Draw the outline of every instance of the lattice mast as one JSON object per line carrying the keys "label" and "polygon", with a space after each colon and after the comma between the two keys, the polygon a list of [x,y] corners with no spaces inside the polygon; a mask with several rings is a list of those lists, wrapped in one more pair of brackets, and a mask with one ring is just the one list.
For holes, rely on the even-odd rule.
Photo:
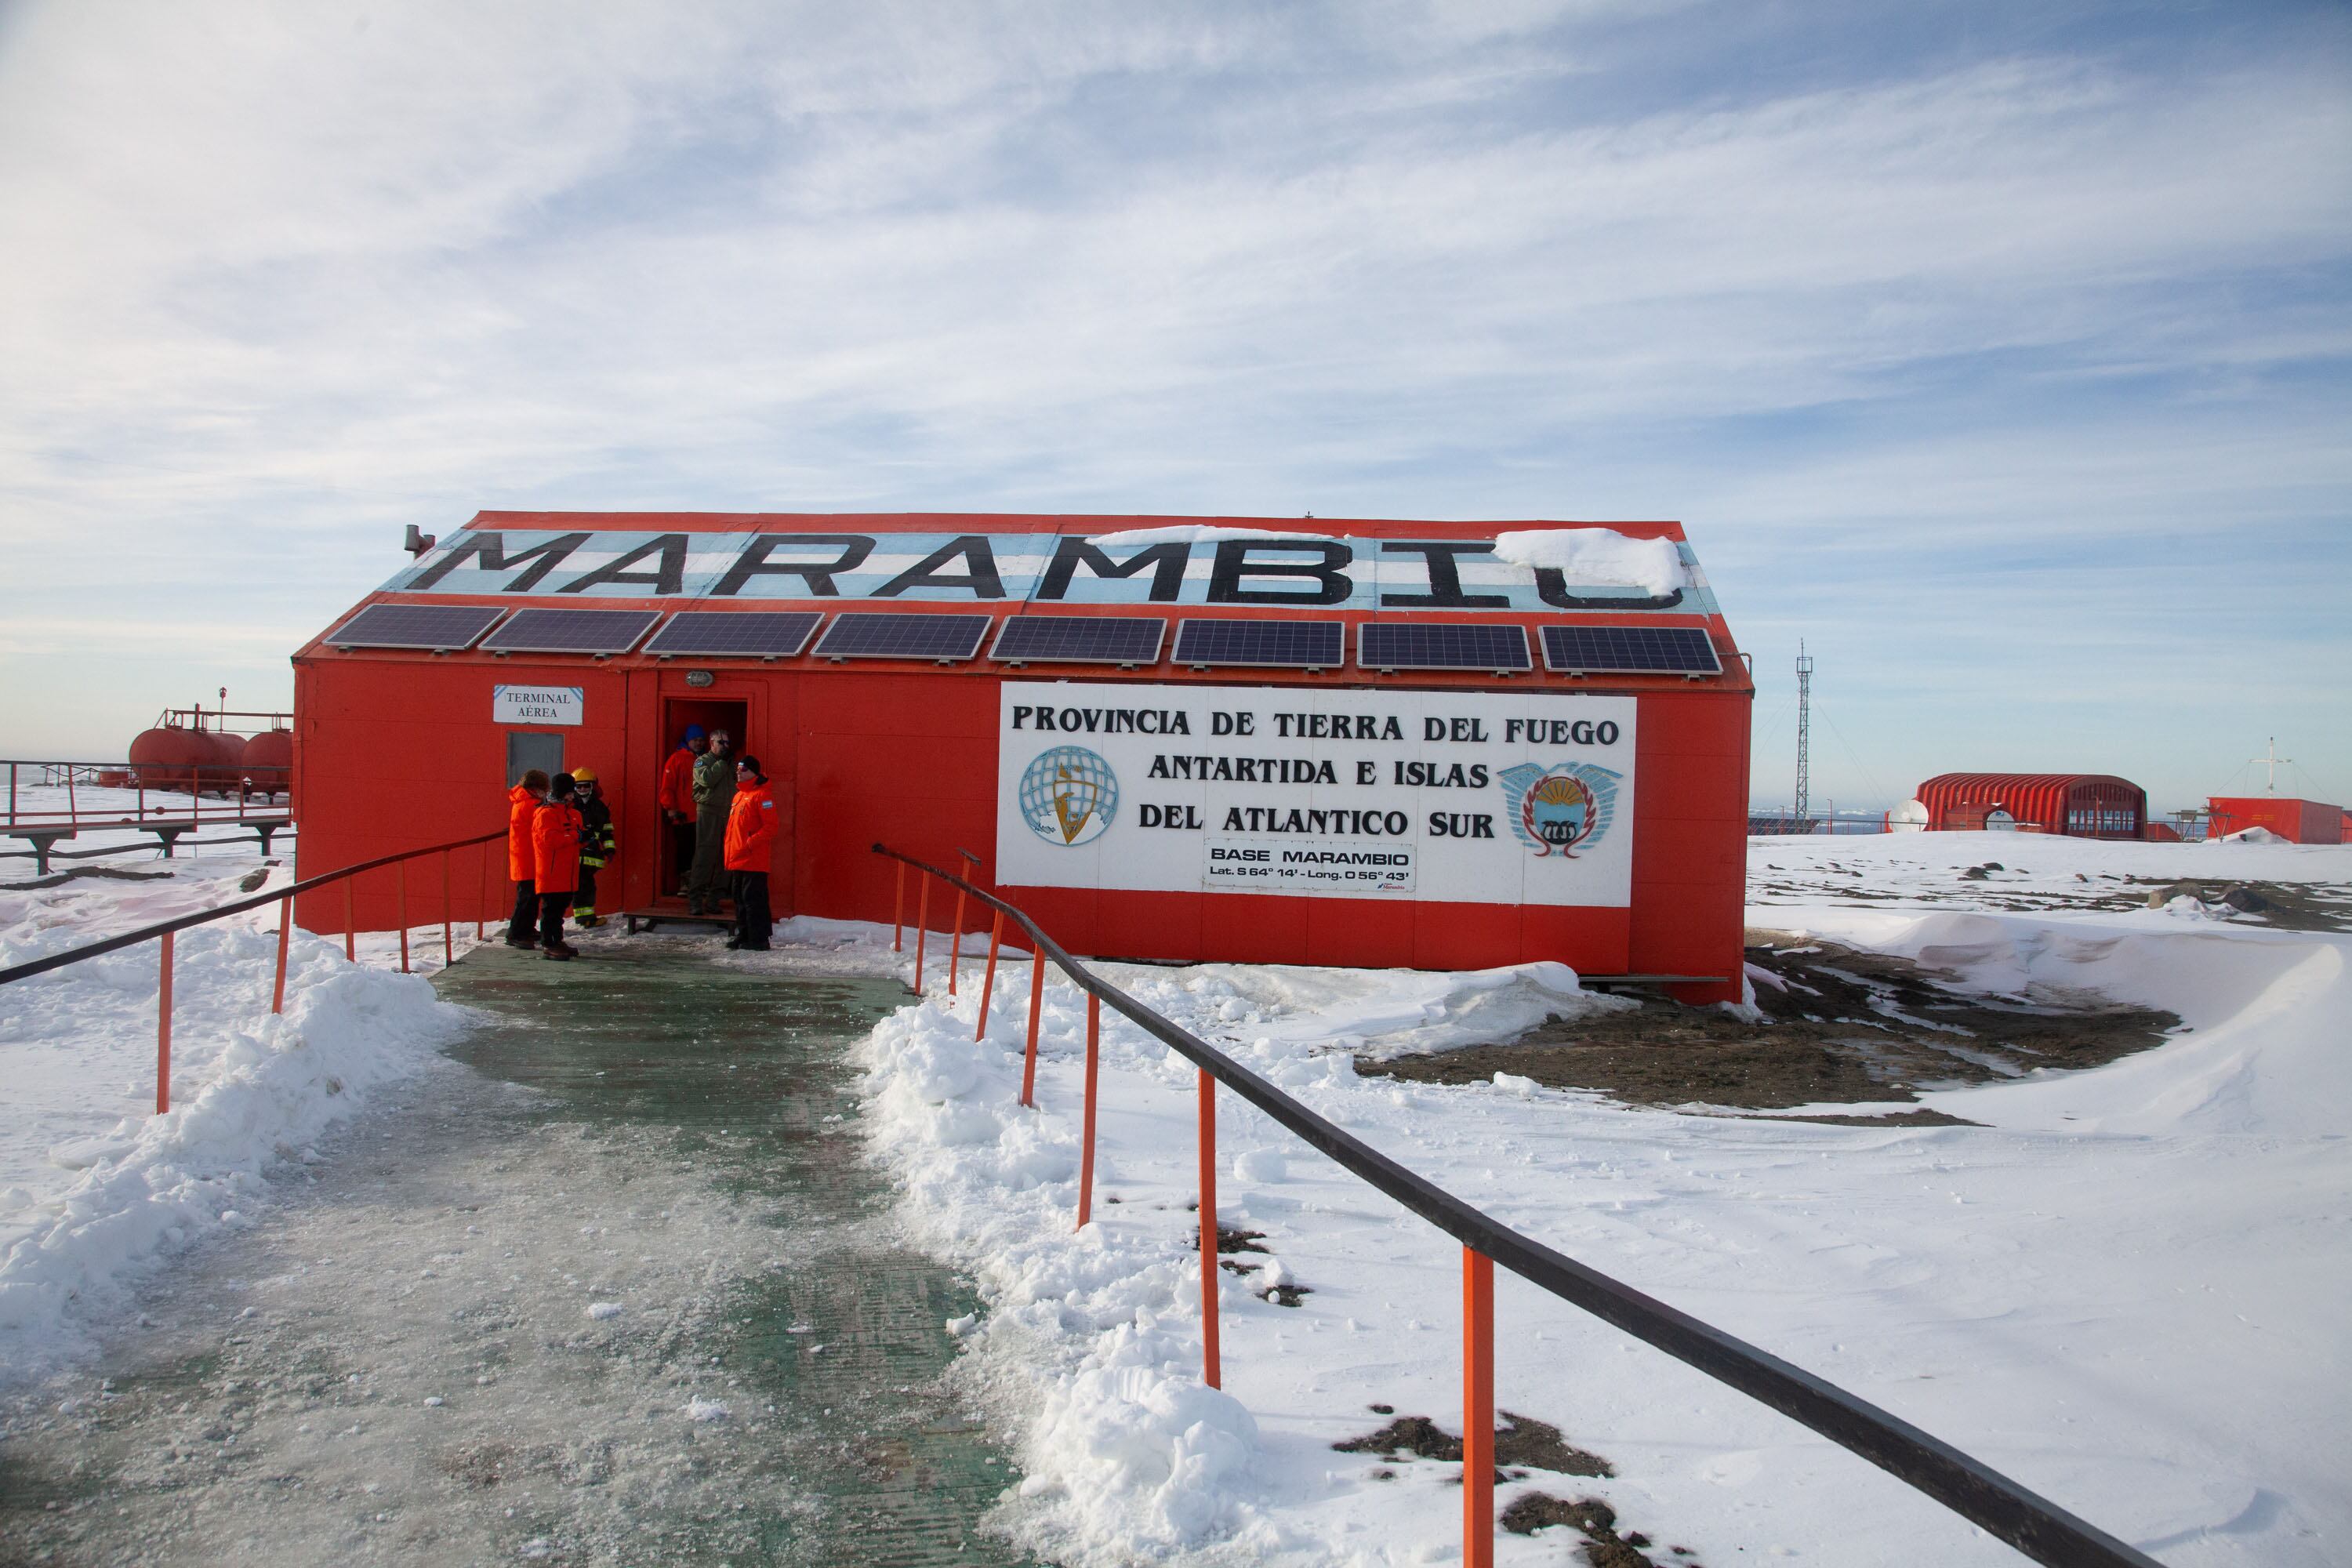
{"label": "lattice mast", "polygon": [[1801,650],[1795,666],[1798,680],[1796,775],[1793,810],[1795,817],[1801,821],[1809,818],[1810,769],[1810,682],[1814,666],[1801,639]]}

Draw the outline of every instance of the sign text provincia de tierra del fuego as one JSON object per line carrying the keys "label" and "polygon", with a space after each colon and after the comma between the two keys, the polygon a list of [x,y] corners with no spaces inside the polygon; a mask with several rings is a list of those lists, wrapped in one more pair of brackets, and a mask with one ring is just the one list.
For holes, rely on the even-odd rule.
{"label": "sign text provincia de tierra del fuego", "polygon": [[998,838],[1001,880],[1020,885],[1410,898],[1423,901],[1624,907],[1630,904],[1636,710],[1633,698],[1528,693],[1394,691],[1008,681],[1000,689]]}

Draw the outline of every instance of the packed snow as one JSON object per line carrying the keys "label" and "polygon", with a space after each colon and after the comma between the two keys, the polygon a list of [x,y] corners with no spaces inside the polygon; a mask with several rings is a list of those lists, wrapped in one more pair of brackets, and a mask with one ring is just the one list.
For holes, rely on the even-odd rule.
{"label": "packed snow", "polygon": [[[2352,881],[2352,849],[2095,844],[2015,835],[1755,840],[1756,878],[1779,889],[1749,921],[1917,958],[2000,994],[2098,993],[2179,1013],[2179,1038],[2101,1068],[1923,1095],[1925,1104],[1983,1126],[1849,1126],[1632,1109],[1511,1077],[1465,1089],[1358,1078],[1354,1057],[1509,1036],[1510,1005],[1449,1038],[1448,1013],[1515,994],[1528,1010],[1606,1005],[1522,971],[1450,976],[1217,965],[1104,971],[1335,1122],[1501,1219],[1911,1419],[2170,1563],[2329,1563],[2351,1529],[2341,1302],[2352,1288],[2352,1152],[2341,1135],[2352,939],[2145,909],[2071,908],[2094,879]],[[1220,1224],[1264,1235],[1220,1277],[1223,1391],[1202,1384],[1192,1066],[1106,1011],[1095,1223],[1074,1234],[1084,997],[1064,984],[1045,997],[1037,1112],[1016,1106],[1027,970],[1016,965],[977,1045],[970,985],[951,1008],[938,984],[869,1041],[872,1148],[895,1173],[919,1236],[975,1275],[989,1311],[960,1333],[969,1375],[1014,1443],[1027,1479],[1001,1512],[1015,1540],[1054,1559],[1394,1563],[1444,1560],[1458,1549],[1458,1465],[1333,1450],[1402,1415],[1459,1432],[1459,1249],[1228,1095],[1220,1096]],[[1607,1479],[1530,1471],[1497,1489],[1498,1509],[1531,1492],[1604,1500],[1663,1563],[1780,1554],[1828,1563],[2014,1563],[2014,1553],[1853,1457],[1507,1276],[1498,1285],[1497,1405],[1555,1426],[1614,1466]],[[1505,1535],[1499,1563],[1558,1562],[1561,1542]],[[1960,875],[1998,858],[2021,868],[1980,882]],[[2019,910],[2035,886],[2054,908]]]}
{"label": "packed snow", "polygon": [[1660,597],[1689,584],[1689,578],[1675,541],[1664,538],[1636,538],[1605,527],[1580,527],[1499,532],[1495,542],[1495,552],[1501,560],[1521,565],[1559,570],[1569,585],[1634,585]]}
{"label": "packed snow", "polygon": [[[396,973],[398,933],[370,933],[352,965],[341,944],[296,930],[289,942],[285,1013],[272,1016],[278,905],[182,931],[175,942],[171,1111],[155,1115],[159,945],[147,942],[0,988],[0,1385],[33,1380],[88,1350],[87,1325],[154,1265],[221,1228],[246,1226],[271,1173],[318,1158],[313,1145],[393,1083],[435,1059],[438,1047],[464,1026],[464,1012],[438,1002],[422,973]],[[124,855],[105,863],[161,880],[84,879],[0,892],[0,968],[286,884],[291,874],[243,847],[210,851],[183,847],[174,860]],[[439,926],[411,933],[415,970],[439,966]]]}

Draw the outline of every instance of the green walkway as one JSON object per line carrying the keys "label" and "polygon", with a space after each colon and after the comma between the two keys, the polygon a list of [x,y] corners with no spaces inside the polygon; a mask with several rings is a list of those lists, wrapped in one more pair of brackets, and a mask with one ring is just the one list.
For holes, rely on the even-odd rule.
{"label": "green walkway", "polygon": [[325,1147],[316,1181],[248,1232],[184,1262],[142,1304],[149,1324],[116,1334],[100,1388],[62,1411],[20,1412],[0,1452],[0,1563],[994,1563],[1024,1562],[976,1525],[1015,1475],[952,1386],[947,1321],[975,1310],[970,1291],[938,1264],[893,1244],[887,1192],[861,1162],[849,1046],[905,995],[891,981],[756,976],[711,963],[710,938],[599,936],[584,960],[562,966],[499,948],[478,950],[436,982],[484,1019],[450,1050],[458,1065],[427,1075]]}

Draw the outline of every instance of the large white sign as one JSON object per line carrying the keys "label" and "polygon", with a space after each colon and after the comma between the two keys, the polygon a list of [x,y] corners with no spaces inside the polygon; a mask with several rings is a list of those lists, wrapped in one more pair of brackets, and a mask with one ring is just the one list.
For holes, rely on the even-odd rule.
{"label": "large white sign", "polygon": [[584,688],[551,688],[498,683],[494,689],[494,722],[502,725],[547,725],[579,726],[584,721]]}
{"label": "large white sign", "polygon": [[1541,693],[1418,692],[1008,681],[1001,688],[998,879],[1011,885],[1347,896],[1432,901],[1623,907],[1630,903],[1636,700]]}

